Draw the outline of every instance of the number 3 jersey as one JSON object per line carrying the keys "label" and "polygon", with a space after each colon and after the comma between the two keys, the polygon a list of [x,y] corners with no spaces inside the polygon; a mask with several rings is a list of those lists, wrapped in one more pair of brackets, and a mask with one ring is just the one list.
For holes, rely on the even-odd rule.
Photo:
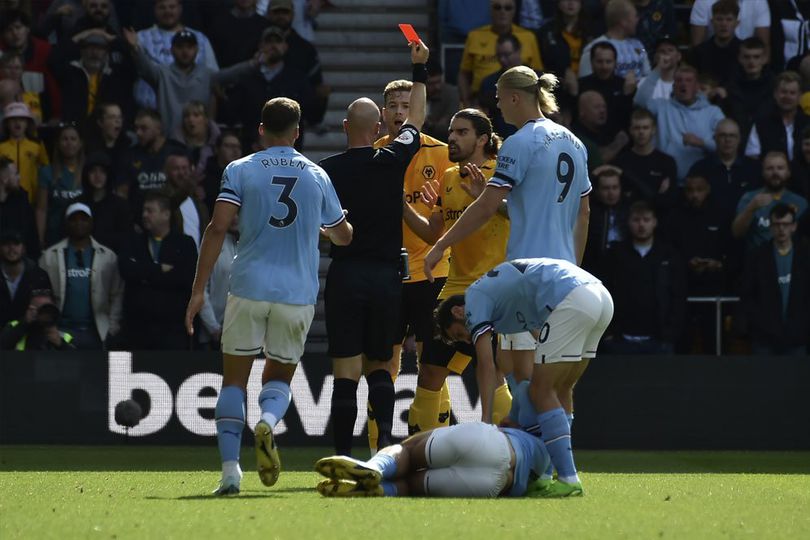
{"label": "number 3 jersey", "polygon": [[318,247],[320,226],[333,227],[345,219],[336,193],[328,176],[323,169],[290,147],[271,147],[230,163],[224,171],[220,193],[217,200],[239,205],[239,239],[230,278],[230,292],[237,296],[253,300],[298,305],[314,305],[317,299],[319,254]]}
{"label": "number 3 jersey", "polygon": [[524,126],[506,140],[499,151],[497,169],[487,185],[511,189],[507,202],[511,226],[506,258],[511,259],[534,257],[549,257],[576,262],[573,233],[581,198],[589,194],[591,189],[587,166],[587,153],[581,141],[566,128],[547,119],[542,118],[527,122]]}
{"label": "number 3 jersey", "polygon": [[545,258],[512,260],[498,265],[472,284],[465,293],[465,312],[472,343],[482,334],[487,331],[509,334],[517,333],[541,328],[550,314],[572,290],[581,285],[592,283],[600,283],[598,279],[574,264],[564,260]]}

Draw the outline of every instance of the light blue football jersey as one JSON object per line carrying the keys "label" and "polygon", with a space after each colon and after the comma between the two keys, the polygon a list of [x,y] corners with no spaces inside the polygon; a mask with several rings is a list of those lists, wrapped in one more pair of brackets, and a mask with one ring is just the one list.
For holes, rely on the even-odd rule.
{"label": "light blue football jersey", "polygon": [[580,204],[580,198],[590,193],[591,189],[587,166],[587,151],[581,141],[566,128],[547,119],[538,119],[529,122],[507,139],[499,151],[496,171],[487,184],[511,189],[507,202],[511,226],[506,255],[507,260],[522,258],[548,257],[576,262],[573,233]]}
{"label": "light blue football jersey", "polygon": [[540,329],[550,314],[575,287],[591,283],[599,283],[598,279],[574,264],[563,260],[547,258],[513,260],[500,264],[472,284],[465,292],[465,307],[467,326],[471,333],[471,339],[474,344],[480,335],[488,330],[504,334],[510,334]]}
{"label": "light blue football jersey", "polygon": [[239,205],[239,238],[230,278],[230,292],[237,296],[253,300],[298,305],[314,305],[317,301],[319,254],[318,247],[320,226],[333,227],[345,219],[336,193],[325,171],[291,147],[271,147],[230,163],[224,171],[220,193],[217,200]]}
{"label": "light blue football jersey", "polygon": [[536,436],[519,429],[509,428],[500,428],[509,440],[515,453],[515,471],[512,486],[507,496],[517,497],[522,496],[526,493],[531,477],[538,477],[544,473],[551,462],[550,456],[542,440]]}

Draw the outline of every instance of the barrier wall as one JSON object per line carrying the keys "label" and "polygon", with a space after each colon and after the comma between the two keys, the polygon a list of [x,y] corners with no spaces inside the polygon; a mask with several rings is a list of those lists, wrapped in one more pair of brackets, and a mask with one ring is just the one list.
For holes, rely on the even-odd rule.
{"label": "barrier wall", "polygon": [[[707,357],[675,356],[667,357],[602,357],[594,360],[577,388],[574,433],[577,448],[694,449],[810,449],[810,358]],[[214,406],[221,381],[220,355],[213,353],[171,352],[117,352],[17,353],[3,352],[0,358],[0,444],[119,444],[215,444]],[[321,355],[306,355],[292,383],[293,402],[278,432],[280,444],[331,446],[329,418],[332,383],[329,359]],[[463,377],[451,377],[450,386],[455,416],[461,421],[477,420],[480,410],[472,370]],[[407,365],[397,381],[394,434],[401,437],[407,434],[406,416],[416,382],[415,370]],[[115,423],[113,413],[116,403],[131,397],[143,405],[144,419],[128,433]],[[255,362],[248,390],[248,426],[254,425],[260,417],[257,402],[263,361]],[[358,399],[360,413],[354,430],[357,437],[364,435],[366,386],[361,382]]]}

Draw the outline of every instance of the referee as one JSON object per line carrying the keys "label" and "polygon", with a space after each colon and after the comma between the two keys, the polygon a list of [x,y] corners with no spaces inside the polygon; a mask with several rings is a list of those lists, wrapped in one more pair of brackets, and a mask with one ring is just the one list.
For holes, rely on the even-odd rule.
{"label": "referee", "polygon": [[410,96],[408,116],[394,139],[387,146],[374,150],[373,144],[380,131],[380,110],[370,98],[359,98],[348,107],[344,127],[348,140],[348,151],[325,159],[320,164],[331,178],[339,198],[352,219],[354,234],[352,243],[347,246],[333,245],[330,253],[332,260],[326,280],[325,301],[329,353],[333,360],[334,383],[331,406],[332,422],[336,454],[350,455],[354,427],[357,415],[357,387],[361,374],[365,374],[368,386],[368,400],[376,416],[379,432],[379,447],[390,445],[395,394],[390,364],[399,324],[402,276],[399,265],[402,242],[403,198],[404,174],[411,160],[420,148],[420,130],[425,119],[427,70],[425,66],[430,52],[422,41],[410,44],[414,83]]}

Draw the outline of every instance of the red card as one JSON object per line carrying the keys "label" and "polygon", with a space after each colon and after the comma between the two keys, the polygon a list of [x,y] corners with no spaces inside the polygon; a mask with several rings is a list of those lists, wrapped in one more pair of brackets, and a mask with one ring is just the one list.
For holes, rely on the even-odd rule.
{"label": "red card", "polygon": [[411,24],[399,24],[398,26],[410,44],[411,43],[417,43],[421,40]]}

